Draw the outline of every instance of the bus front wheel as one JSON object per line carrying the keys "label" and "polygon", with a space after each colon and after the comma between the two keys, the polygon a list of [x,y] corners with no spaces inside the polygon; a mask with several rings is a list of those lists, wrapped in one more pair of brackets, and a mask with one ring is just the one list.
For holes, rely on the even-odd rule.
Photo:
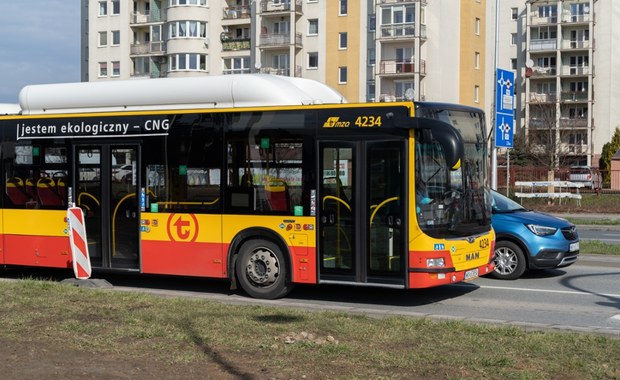
{"label": "bus front wheel", "polygon": [[246,293],[254,298],[267,299],[273,299],[282,297],[289,293],[292,289],[292,284],[288,283],[287,278],[287,268],[285,259],[281,249],[271,241],[260,239],[255,240],[251,240],[243,244],[239,251],[235,267],[237,278],[241,286]]}

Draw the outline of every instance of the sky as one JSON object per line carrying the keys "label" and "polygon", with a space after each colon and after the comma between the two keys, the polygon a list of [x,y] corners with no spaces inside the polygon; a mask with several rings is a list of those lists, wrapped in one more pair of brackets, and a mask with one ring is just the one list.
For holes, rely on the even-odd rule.
{"label": "sky", "polygon": [[19,92],[25,85],[34,84],[73,82],[80,82],[80,0],[0,0],[0,103],[17,103]]}

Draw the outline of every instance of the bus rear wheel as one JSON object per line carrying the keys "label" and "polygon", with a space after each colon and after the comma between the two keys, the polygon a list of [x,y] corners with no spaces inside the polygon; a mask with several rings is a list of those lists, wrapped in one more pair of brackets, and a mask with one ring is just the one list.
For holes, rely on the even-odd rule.
{"label": "bus rear wheel", "polygon": [[245,292],[249,295],[255,298],[266,299],[273,299],[282,297],[289,293],[292,289],[292,285],[287,280],[287,268],[284,255],[279,247],[271,241],[260,239],[256,239],[244,243],[239,251],[235,266],[237,279]]}

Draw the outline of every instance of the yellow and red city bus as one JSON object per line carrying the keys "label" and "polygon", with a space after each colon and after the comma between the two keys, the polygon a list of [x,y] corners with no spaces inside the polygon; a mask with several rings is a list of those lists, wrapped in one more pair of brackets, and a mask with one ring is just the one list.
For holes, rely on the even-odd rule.
{"label": "yellow and red city bus", "polygon": [[483,111],[458,105],[413,102],[350,104],[330,89],[312,81],[262,75],[241,75],[216,77],[28,86],[20,93],[21,114],[0,116],[3,187],[0,229],[0,265],[72,268],[66,211],[74,203],[83,209],[93,272],[115,271],[228,279],[254,298],[284,297],[295,284],[347,284],[408,289],[430,287],[470,280],[493,271],[494,236],[487,187],[487,152]]}

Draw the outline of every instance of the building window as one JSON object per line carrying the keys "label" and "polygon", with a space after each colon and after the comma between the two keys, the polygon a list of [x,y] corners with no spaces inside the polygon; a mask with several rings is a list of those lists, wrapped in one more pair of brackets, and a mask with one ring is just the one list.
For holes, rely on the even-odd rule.
{"label": "building window", "polygon": [[120,75],[120,62],[118,61],[113,61],[112,64],[112,77],[119,77]]}
{"label": "building window", "polygon": [[119,15],[120,13],[120,0],[112,0],[112,15]]}
{"label": "building window", "polygon": [[514,71],[518,70],[517,69],[517,60],[518,59],[515,58],[511,59],[511,69]]}
{"label": "building window", "polygon": [[474,55],[474,67],[477,69],[481,68],[480,67],[480,54],[479,52],[475,52]]}
{"label": "building window", "polygon": [[474,102],[479,103],[479,93],[480,87],[477,85],[475,85],[474,88]]}
{"label": "building window", "polygon": [[107,77],[108,75],[107,62],[100,62],[99,65],[99,71],[98,76],[101,77]]}
{"label": "building window", "polygon": [[308,22],[308,35],[318,35],[319,21],[318,19],[309,19]]}
{"label": "building window", "polygon": [[120,31],[116,30],[117,31],[112,31],[112,44],[113,46],[117,46],[120,45]]}
{"label": "building window", "polygon": [[410,101],[414,99],[415,93],[415,85],[413,81],[395,81],[394,85],[395,87],[395,92],[394,94],[397,101],[407,100]]}
{"label": "building window", "polygon": [[177,21],[169,23],[169,34],[170,38],[206,38],[206,22],[190,21]]}
{"label": "building window", "polygon": [[540,6],[538,9],[538,17],[541,19],[548,19],[545,21],[552,23],[558,22],[557,21],[557,5],[543,5],[545,6]]}
{"label": "building window", "polygon": [[511,19],[513,20],[517,20],[518,18],[518,8],[511,8]]}
{"label": "building window", "polygon": [[369,49],[368,50],[368,65],[373,66],[376,64],[376,52],[375,48],[371,48]]}
{"label": "building window", "polygon": [[347,15],[348,11],[348,7],[347,0],[339,0],[339,15],[342,16]]}
{"label": "building window", "polygon": [[99,32],[99,38],[98,45],[99,47],[103,47],[107,46],[107,32],[105,31],[101,32]]}
{"label": "building window", "polygon": [[137,57],[134,61],[134,76],[148,76],[150,73],[150,58],[146,57]]}
{"label": "building window", "polygon": [[338,79],[338,83],[341,84],[346,84],[347,82],[347,67],[339,67],[338,70],[339,75]]}
{"label": "building window", "polygon": [[224,65],[223,74],[245,74],[250,73],[250,57],[235,57],[233,58],[223,60]]}
{"label": "building window", "polygon": [[347,38],[347,33],[345,32],[340,32],[339,35],[339,49],[346,49],[348,45]]}
{"label": "building window", "polygon": [[376,14],[370,14],[369,17],[368,26],[368,30],[371,32],[375,32],[376,30]]}
{"label": "building window", "polygon": [[170,56],[170,71],[206,71],[206,55],[187,53],[183,53],[181,54],[175,54]]}
{"label": "building window", "polygon": [[107,14],[107,1],[99,1],[99,11],[98,15],[101,16],[106,16]]}
{"label": "building window", "polygon": [[480,18],[475,18],[475,33],[476,35],[480,35]]}
{"label": "building window", "polygon": [[376,98],[375,95],[376,88],[376,84],[374,80],[370,80],[372,81],[368,81],[367,88],[367,101],[370,102],[374,102]]}
{"label": "building window", "polygon": [[309,52],[307,56],[308,57],[307,66],[308,69],[317,69],[318,67],[318,52]]}
{"label": "building window", "polygon": [[517,34],[515,33],[511,33],[511,45],[514,46],[517,44]]}

